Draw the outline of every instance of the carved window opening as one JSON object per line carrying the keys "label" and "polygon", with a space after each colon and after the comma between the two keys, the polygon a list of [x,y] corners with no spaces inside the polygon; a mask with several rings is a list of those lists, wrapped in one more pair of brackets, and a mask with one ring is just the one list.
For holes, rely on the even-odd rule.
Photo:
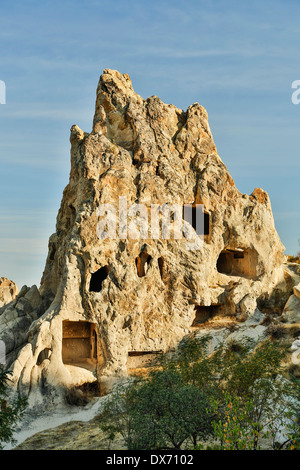
{"label": "carved window opening", "polygon": [[193,204],[189,205],[187,204],[183,208],[183,219],[191,225],[198,235],[210,236],[210,215],[207,211],[203,210],[203,206],[198,204]]}
{"label": "carved window opening", "polygon": [[147,252],[143,252],[137,257],[135,261],[136,263],[137,273],[139,277],[143,277],[146,275],[150,265],[152,258]]}
{"label": "carved window opening", "polygon": [[214,305],[206,306],[198,306],[200,305],[195,306],[195,316],[193,322],[191,326],[194,327],[198,327],[217,316],[218,315],[222,315],[224,308],[222,305],[218,304]]}
{"label": "carved window opening", "polygon": [[104,280],[108,277],[109,272],[109,268],[108,266],[104,266],[94,273],[92,273],[90,282],[89,291],[92,292],[100,292],[102,288],[102,284]]}
{"label": "carved window opening", "polygon": [[66,320],[62,322],[63,331],[62,348],[62,359],[64,364],[74,365],[92,370],[98,360],[98,338],[95,324],[87,321],[72,321]]}
{"label": "carved window opening", "polygon": [[205,212],[204,213],[204,235],[207,236],[210,234],[210,217],[209,213]]}
{"label": "carved window opening", "polygon": [[153,361],[157,355],[158,354],[162,352],[160,351],[129,351],[128,353],[127,364],[127,370],[129,374],[133,372],[136,369],[141,369],[149,367],[152,365]]}
{"label": "carved window opening", "polygon": [[240,249],[226,249],[221,252],[218,259],[217,264],[217,269],[220,273],[232,276],[244,277],[249,278],[255,278],[257,275],[256,271],[257,263],[257,254],[255,250],[248,249],[244,250]]}

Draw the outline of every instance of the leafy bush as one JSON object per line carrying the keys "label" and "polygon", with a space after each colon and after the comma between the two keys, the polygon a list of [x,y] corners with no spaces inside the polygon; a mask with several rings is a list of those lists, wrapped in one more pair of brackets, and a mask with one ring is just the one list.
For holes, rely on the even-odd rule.
{"label": "leafy bush", "polygon": [[129,450],[148,449],[179,449],[189,446],[196,446],[199,440],[206,440],[212,433],[212,416],[210,412],[210,404],[208,398],[199,388],[192,384],[185,384],[179,374],[172,370],[165,370],[152,373],[150,377],[143,381],[137,381],[127,387],[120,388],[114,392],[102,411],[102,419],[101,426],[102,430],[108,432],[111,440],[120,430]]}
{"label": "leafy bush", "polygon": [[195,335],[182,342],[175,355],[160,355],[147,378],[137,379],[123,387],[118,388],[108,396],[101,414],[101,428],[108,433],[112,440],[118,432],[122,434],[128,449],[164,449],[201,448],[202,444],[209,440],[215,442],[215,449],[258,449],[262,440],[268,438],[274,448],[278,447],[277,441],[284,427],[289,427],[285,432],[285,447],[296,447],[300,438],[298,421],[300,394],[299,382],[286,379],[281,365],[286,353],[276,342],[266,341],[255,347],[249,339],[244,339],[235,344],[221,345],[213,354],[209,354],[209,336],[201,337]]}
{"label": "leafy bush", "polygon": [[27,400],[19,395],[12,400],[8,400],[8,385],[9,377],[8,379],[9,372],[0,365],[0,449],[2,449],[4,443],[14,442],[13,433],[17,424],[22,417],[26,408]]}
{"label": "leafy bush", "polygon": [[297,414],[299,410],[299,383],[290,381],[285,378],[285,371],[282,366],[283,361],[286,355],[286,350],[277,343],[269,340],[264,341],[254,348],[249,339],[241,342],[242,347],[238,354],[234,353],[229,349],[222,349],[220,356],[220,368],[222,379],[222,390],[224,399],[215,402],[214,408],[219,410],[218,426],[214,428],[217,433],[215,437],[219,438],[220,448],[223,449],[225,443],[234,449],[259,449],[261,441],[268,439],[274,449],[277,447],[277,442],[286,427]]}

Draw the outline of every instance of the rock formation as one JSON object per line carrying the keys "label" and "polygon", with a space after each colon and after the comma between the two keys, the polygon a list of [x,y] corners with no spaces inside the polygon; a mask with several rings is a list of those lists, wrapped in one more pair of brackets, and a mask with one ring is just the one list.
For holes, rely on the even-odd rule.
{"label": "rock formation", "polygon": [[[283,268],[284,248],[275,229],[269,197],[263,189],[255,189],[251,195],[240,193],[218,153],[210,129],[206,110],[196,102],[185,111],[164,103],[156,96],[145,99],[135,93],[128,75],[106,69],[99,80],[92,132],[85,133],[75,125],[71,129],[71,168],[69,182],[65,189],[57,218],[56,232],[49,238],[49,250],[39,292],[27,292],[16,299],[9,316],[6,309],[1,318],[7,326],[26,318],[20,337],[14,339],[15,358],[10,361],[14,383],[19,389],[42,394],[51,389],[63,389],[97,381],[103,394],[118,379],[126,376],[133,370],[144,365],[154,352],[173,349],[185,335],[204,326],[249,321],[261,312],[271,313],[277,305],[277,297],[281,299],[280,314],[293,289],[299,282],[299,274]],[[204,236],[198,235],[192,222],[184,224],[195,237],[191,246],[188,236],[153,237],[149,227],[141,237],[126,236],[126,228],[137,218],[142,226],[141,214],[145,208],[150,222],[151,206],[169,207],[170,227],[175,228],[178,212],[171,210],[175,203],[177,208],[188,204],[196,210],[198,204],[204,211]],[[101,218],[99,208],[108,203],[115,208],[118,222],[116,237],[105,237],[99,229]],[[127,203],[127,220],[119,206],[120,198]],[[107,217],[107,234],[111,222]]]}
{"label": "rock formation", "polygon": [[11,302],[15,298],[18,293],[18,289],[16,284],[12,281],[4,277],[0,277],[0,308],[6,305]]}
{"label": "rock formation", "polygon": [[6,298],[7,300],[0,310],[0,339],[5,345],[5,353],[7,365],[9,365],[13,363],[18,355],[20,349],[27,341],[28,330],[33,322],[35,320],[43,313],[44,303],[36,286],[28,287],[24,285],[19,293],[16,286],[12,281],[5,280],[5,284],[9,284],[9,288],[15,291],[12,295],[12,299]]}

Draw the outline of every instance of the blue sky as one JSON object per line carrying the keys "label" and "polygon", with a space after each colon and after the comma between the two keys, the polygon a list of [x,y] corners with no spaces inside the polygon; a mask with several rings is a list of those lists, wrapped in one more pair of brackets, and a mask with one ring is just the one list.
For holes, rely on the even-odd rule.
{"label": "blue sky", "polygon": [[249,194],[256,187],[262,187],[270,196],[277,230],[289,254],[297,253],[300,234],[299,181],[300,167],[299,152],[300,106],[292,103],[292,81],[300,79],[300,2],[291,0],[238,1],[230,0],[163,0],[150,2],[142,0],[100,0],[72,1],[2,0],[0,6],[0,79],[6,83],[6,105],[0,105],[0,274],[13,279],[19,286],[39,284],[45,264],[49,236],[55,231],[55,221],[64,188],[68,182],[70,166],[69,130],[74,123],[87,132],[91,131],[98,78],[105,68],[115,69],[130,75],[135,91],[145,98],[154,94],[184,110],[195,101],[207,108],[211,128],[219,154],[231,173],[239,190]]}

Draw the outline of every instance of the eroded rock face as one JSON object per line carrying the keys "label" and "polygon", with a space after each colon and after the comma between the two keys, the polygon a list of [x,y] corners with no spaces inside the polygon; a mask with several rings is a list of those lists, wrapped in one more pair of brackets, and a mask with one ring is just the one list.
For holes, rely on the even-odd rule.
{"label": "eroded rock face", "polygon": [[12,281],[8,279],[5,277],[1,277],[0,280],[0,308],[1,308],[11,302],[15,298],[18,293],[18,289],[16,284]]}
{"label": "eroded rock face", "polygon": [[[27,341],[28,330],[34,320],[35,320],[39,317],[43,310],[43,303],[38,289],[35,285],[30,288],[26,286],[23,286],[19,293],[17,289],[11,301],[0,308],[0,339],[5,345],[5,362],[8,368],[13,363],[18,355],[19,351]],[[10,288],[15,285],[11,280],[10,282]]]}
{"label": "eroded rock face", "polygon": [[[209,126],[206,110],[196,102],[185,111],[164,103],[156,96],[144,99],[134,92],[129,75],[106,69],[99,81],[92,133],[86,133],[74,125],[71,130],[71,168],[69,184],[65,188],[57,220],[56,233],[49,238],[49,251],[40,289],[41,299],[51,299],[50,306],[37,317],[27,332],[27,340],[13,366],[13,376],[17,387],[43,391],[43,387],[69,387],[99,380],[102,392],[116,379],[127,375],[130,362],[145,361],[147,354],[174,348],[183,337],[208,320],[227,319],[242,322],[256,313],[258,298],[268,299],[275,287],[285,282],[283,247],[275,229],[269,197],[262,189],[255,189],[251,195],[241,194],[217,152]],[[191,246],[186,238],[153,238],[149,230],[143,238],[121,237],[118,229],[115,238],[99,238],[99,206],[112,203],[118,217],[120,197],[126,198],[127,209],[138,203],[147,208],[150,225],[151,205],[202,204],[205,211],[205,240],[201,244],[192,227],[196,242]],[[128,224],[135,218],[131,215],[126,219]],[[125,229],[122,221],[119,230]]]}

